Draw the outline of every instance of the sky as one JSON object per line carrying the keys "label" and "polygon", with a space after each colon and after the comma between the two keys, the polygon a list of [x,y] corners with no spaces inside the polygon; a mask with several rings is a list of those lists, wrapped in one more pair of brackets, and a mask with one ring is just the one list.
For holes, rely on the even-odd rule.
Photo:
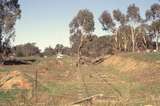
{"label": "sky", "polygon": [[158,0],[19,0],[20,6],[21,4],[22,15],[21,19],[17,21],[16,26],[16,37],[14,43],[14,45],[27,43],[28,42],[35,42],[39,48],[43,50],[44,48],[49,46],[53,47],[58,43],[65,45],[63,46],[68,46],[70,45],[69,40],[69,23],[78,12],[81,9],[89,9],[94,15],[95,24],[95,28],[96,28],[94,33],[98,35],[105,35],[106,32],[102,31],[102,28],[98,20],[99,17],[104,10],[107,10],[112,13],[113,9],[119,9],[125,13],[126,13],[128,5],[134,3],[141,8],[140,9],[142,16],[144,16],[146,10],[154,3],[158,2]]}

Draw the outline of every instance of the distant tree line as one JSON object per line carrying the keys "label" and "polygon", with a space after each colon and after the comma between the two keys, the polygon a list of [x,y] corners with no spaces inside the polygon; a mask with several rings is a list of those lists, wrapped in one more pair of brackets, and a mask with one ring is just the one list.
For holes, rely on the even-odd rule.
{"label": "distant tree line", "polygon": [[35,43],[27,43],[25,44],[17,45],[12,48],[12,53],[13,53],[18,57],[26,57],[31,56],[40,55],[40,50],[36,45]]}
{"label": "distant tree line", "polygon": [[46,48],[45,49],[42,54],[46,56],[50,56],[57,55],[59,53],[66,55],[72,55],[71,48],[63,46],[62,44],[57,44],[55,47],[55,48],[50,47],[50,46]]}
{"label": "distant tree line", "polygon": [[126,14],[118,9],[114,9],[111,13],[106,10],[102,12],[99,17],[99,21],[102,26],[102,30],[106,32],[106,35],[101,36],[94,34],[95,26],[95,22],[93,13],[89,9],[84,9],[80,10],[77,14],[71,21],[69,25],[70,32],[70,36],[69,40],[70,40],[71,47],[66,47],[61,44],[57,44],[54,48],[50,47],[45,48],[44,52],[41,52],[39,48],[33,43],[29,43],[22,45],[17,45],[11,49],[10,45],[11,41],[14,37],[14,33],[15,31],[14,26],[17,19],[20,18],[21,12],[20,7],[17,0],[0,0],[0,20],[1,18],[0,25],[0,60],[1,60],[12,51],[18,56],[23,56],[44,55],[51,56],[60,53],[68,55],[78,55],[79,60],[82,55],[90,57],[96,57],[104,55],[109,54],[120,52],[127,52],[148,51],[146,50],[153,51],[159,51],[160,47],[159,38],[160,40],[160,4],[158,3],[151,5],[149,9],[145,13],[145,17],[141,16],[139,7],[134,4],[129,5]]}
{"label": "distant tree line", "polygon": [[69,40],[70,40],[71,47],[65,47],[61,44],[56,44],[55,48],[49,47],[45,48],[43,55],[47,55],[50,56],[55,55],[60,52],[60,53],[68,55],[78,55],[79,59],[82,55],[85,56],[92,57],[96,57],[104,55],[109,54],[120,52],[128,52],[147,51],[147,50],[151,51],[156,50],[154,51],[159,51],[159,47],[160,45],[159,41],[160,35],[160,4],[156,3],[152,5],[151,5],[149,9],[145,11],[145,18],[142,18],[139,7],[134,4],[129,5],[126,13],[124,13],[118,9],[114,9],[111,13],[106,10],[102,12],[102,13],[99,18],[99,22],[100,22],[102,26],[102,30],[106,32],[106,35],[101,36],[97,35],[94,34],[95,27],[94,16],[92,12],[87,9],[81,10],[77,13],[77,14],[72,20],[69,25],[70,31],[70,36]]}
{"label": "distant tree line", "polygon": [[37,46],[36,47],[36,43],[25,43],[27,44],[23,44],[17,45],[13,47],[12,46],[11,53],[13,54],[17,57],[22,57],[37,56],[50,56],[57,55],[59,53],[66,55],[72,55],[71,50],[71,48],[63,46],[62,44],[58,44],[54,47],[56,48],[49,47],[51,46],[45,48],[44,51],[40,51],[42,50]]}
{"label": "distant tree line", "polygon": [[89,56],[95,56],[93,57],[104,55],[109,53],[124,52],[131,52],[144,51],[148,50],[153,51],[151,50],[159,51],[159,47],[160,45],[159,41],[160,35],[160,4],[158,3],[154,3],[145,13],[145,18],[142,18],[141,16],[139,7],[134,4],[129,5],[125,14],[118,9],[113,10],[110,14],[107,10],[103,11],[99,18],[99,22],[100,22],[102,26],[102,30],[110,34],[105,36],[100,36],[100,37],[93,34],[95,28],[94,23],[94,16],[92,12],[87,9],[81,10],[78,13],[72,20],[69,25],[70,31],[70,37],[71,47],[72,53],[78,54],[78,58],[82,55]]}

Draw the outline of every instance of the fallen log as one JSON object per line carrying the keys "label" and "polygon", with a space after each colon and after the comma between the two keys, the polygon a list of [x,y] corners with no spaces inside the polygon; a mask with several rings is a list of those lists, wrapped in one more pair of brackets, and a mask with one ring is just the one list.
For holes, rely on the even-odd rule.
{"label": "fallen log", "polygon": [[98,97],[102,97],[104,95],[102,94],[96,94],[98,95],[94,95],[89,97],[84,98],[73,103],[71,104],[73,105],[80,104],[85,102],[90,101],[95,98]]}
{"label": "fallen log", "polygon": [[31,64],[27,61],[15,59],[11,60],[4,60],[3,65],[28,65]]}
{"label": "fallen log", "polygon": [[95,95],[88,97],[82,99],[72,103],[71,105],[74,105],[72,106],[77,105],[78,105],[89,102],[93,102],[97,100],[107,100],[105,101],[110,100],[119,100],[119,98],[115,96],[105,96],[102,94],[98,94],[96,95]]}
{"label": "fallen log", "polygon": [[97,58],[92,61],[92,64],[97,65],[95,64],[100,64],[101,63],[110,57],[112,55],[106,55],[108,56],[103,57],[105,56],[99,57]]}
{"label": "fallen log", "polygon": [[102,63],[105,59],[103,58],[100,58],[93,60],[92,64],[94,64],[94,65]]}
{"label": "fallen log", "polygon": [[5,65],[29,65],[33,63],[34,62],[36,62],[36,59],[19,59],[13,58],[15,59],[8,59],[4,60],[2,64]]}

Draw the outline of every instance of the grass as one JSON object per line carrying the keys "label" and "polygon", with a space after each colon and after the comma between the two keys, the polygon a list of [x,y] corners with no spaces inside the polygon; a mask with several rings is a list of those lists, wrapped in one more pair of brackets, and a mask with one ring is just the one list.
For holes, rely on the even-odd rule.
{"label": "grass", "polygon": [[12,91],[5,93],[7,92],[1,91],[0,94],[0,101],[7,101],[12,100],[16,97],[14,95],[16,94]]}
{"label": "grass", "polygon": [[121,55],[128,58],[132,58],[137,60],[144,61],[152,62],[159,61],[160,59],[160,53],[125,53]]}
{"label": "grass", "polygon": [[[115,68],[116,66],[109,65],[104,67],[108,68],[107,69],[107,73],[114,75],[117,79],[117,81],[113,82],[112,80],[112,83],[115,87],[116,88],[124,95],[122,96],[135,97],[140,98],[144,96],[142,95],[155,95],[160,94],[160,84],[158,80],[153,83],[150,84],[146,83],[139,82],[135,77],[137,77],[138,73],[140,74],[142,72],[139,72],[133,75],[132,73],[134,72],[128,73],[121,72],[116,68]],[[142,78],[143,80],[144,75]],[[146,69],[145,71],[147,71]],[[149,76],[145,76],[147,77]],[[148,78],[144,78],[146,79]],[[152,80],[154,80],[153,78]]]}
{"label": "grass", "polygon": [[[114,88],[118,89],[119,92],[121,92],[123,98],[128,98],[133,102],[137,102],[135,101],[141,102],[131,106],[141,106],[138,104],[144,104],[145,100],[147,95],[156,95],[160,93],[160,86],[159,81],[155,81],[157,82],[150,84],[138,82],[140,81],[135,79],[138,77],[134,75],[141,75],[141,73],[140,72],[133,75],[133,73],[127,72],[129,73],[121,72],[117,67],[110,65],[106,65],[100,64],[98,65],[87,65],[81,66],[80,71],[84,79],[87,86],[88,92],[89,90],[89,95],[101,94],[101,93],[105,95],[106,96],[114,96],[119,97],[119,94],[115,90]],[[76,77],[78,73],[77,74],[77,69],[75,66],[75,58],[70,57],[66,56],[61,60],[63,64],[61,64],[57,62],[55,57],[53,56],[54,57],[49,57],[46,59],[39,58],[40,62],[35,63],[31,66],[11,66],[0,69],[0,72],[4,72],[9,71],[16,70],[16,69],[30,76],[29,80],[30,79],[33,83],[34,79],[34,73],[35,69],[41,70],[46,69],[47,73],[41,74],[40,73],[38,77],[39,85],[39,92],[43,93],[47,93],[50,96],[63,96],[67,97],[72,100],[69,101],[79,100],[78,99],[78,93],[81,92],[82,96],[85,97],[87,96],[85,90],[84,83],[83,85],[82,79],[77,79]],[[120,56],[128,58],[134,58],[135,60],[142,61],[150,62],[159,61],[160,57],[158,53],[150,53],[142,54],[132,53],[129,53],[125,54],[121,54]],[[11,92],[3,93],[5,92],[0,92],[0,100],[5,100],[5,98],[14,98],[15,91],[9,91]],[[107,103],[99,103],[95,106],[109,106],[105,104]],[[109,84],[104,82],[104,78],[107,82],[111,83]],[[147,70],[142,70],[145,71]],[[102,76],[103,78],[100,77]]]}
{"label": "grass", "polygon": [[18,89],[11,89],[13,90],[5,91],[1,90],[0,93],[0,102],[3,101],[14,101],[12,100],[16,99],[16,95],[22,92],[22,90]]}
{"label": "grass", "polygon": [[0,72],[9,72],[11,70],[1,67],[0,68]]}
{"label": "grass", "polygon": [[67,83],[69,84],[63,83],[60,84],[52,82],[51,84],[51,82],[47,84],[45,86],[45,84],[39,89],[42,91],[46,91],[51,95],[69,95],[70,93],[70,95],[77,91],[78,87],[79,86],[75,83],[71,84],[73,83]]}

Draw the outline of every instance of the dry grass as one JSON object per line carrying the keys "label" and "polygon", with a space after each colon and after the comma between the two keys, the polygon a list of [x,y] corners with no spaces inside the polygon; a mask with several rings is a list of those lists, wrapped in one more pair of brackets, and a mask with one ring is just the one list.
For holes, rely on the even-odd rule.
{"label": "dry grass", "polygon": [[[42,104],[42,106],[69,106],[72,102],[84,97],[91,96],[97,94],[103,94],[107,97],[110,96],[114,96],[119,99],[113,100],[95,100],[92,106],[116,106],[132,106],[142,106],[150,104],[154,106],[159,106],[160,101],[159,98],[160,90],[160,85],[159,81],[160,81],[159,75],[160,75],[159,67],[158,63],[149,61],[145,61],[142,59],[132,57],[130,53],[128,57],[125,56],[128,55],[113,56],[107,60],[103,63],[98,65],[85,65],[80,67],[81,77],[82,75],[85,82],[89,94],[86,94],[85,88],[82,80],[80,80],[76,77],[78,76],[77,69],[75,66],[75,58],[70,57],[66,56],[61,61],[57,61],[54,57],[50,57],[46,59],[38,59],[41,61],[32,65],[26,66],[28,65],[16,66],[8,66],[1,68],[3,69],[2,74],[5,70],[9,71],[18,70],[25,75],[28,80],[34,84],[35,74],[35,70],[38,70],[38,99],[39,105]],[[32,91],[27,91],[28,93],[22,96],[23,92],[18,93],[16,92],[15,94],[20,96],[14,96],[14,93],[9,95],[13,97],[14,103],[16,105],[22,103],[21,106],[35,106],[34,96]],[[4,98],[8,94],[2,93]],[[150,58],[145,55],[144,58]],[[5,101],[4,99],[2,100],[0,98],[0,101]]]}

